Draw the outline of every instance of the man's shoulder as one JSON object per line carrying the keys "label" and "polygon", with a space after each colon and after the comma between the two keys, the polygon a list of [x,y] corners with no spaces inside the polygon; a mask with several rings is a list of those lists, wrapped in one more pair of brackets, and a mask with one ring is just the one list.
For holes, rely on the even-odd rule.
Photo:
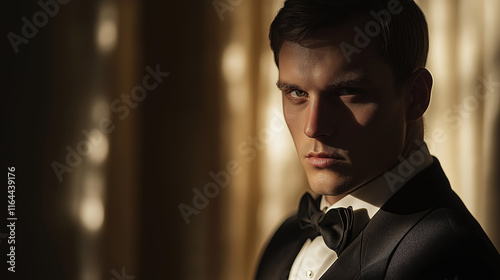
{"label": "man's shoulder", "polygon": [[383,207],[395,211],[401,211],[406,214],[408,214],[424,211],[428,213],[415,225],[425,228],[425,232],[421,232],[423,236],[428,236],[429,240],[446,238],[449,242],[456,241],[458,242],[464,239],[476,238],[490,244],[491,242],[480,225],[467,208],[461,199],[452,189],[440,165],[438,160],[434,157],[434,163],[427,168],[399,192],[395,194],[394,200]]}
{"label": "man's shoulder", "polygon": [[422,279],[438,276],[451,279],[475,279],[483,275],[489,277],[483,279],[500,279],[500,272],[498,268],[500,264],[500,255],[481,227],[471,215],[461,209],[445,208],[436,208],[431,211],[420,220],[402,239],[396,247],[390,260],[387,273],[392,276],[396,275],[400,278],[409,275],[421,275]]}
{"label": "man's shoulder", "polygon": [[[464,206],[460,205],[454,207],[439,207],[432,210],[419,221],[409,233],[420,237],[422,244],[428,246],[442,244],[439,246],[459,246],[461,251],[467,248],[467,243],[472,243],[477,245],[482,244],[490,248],[494,247],[485,232],[477,221]],[[481,247],[474,246],[475,250]]]}
{"label": "man's shoulder", "polygon": [[277,232],[280,231],[288,231],[292,230],[294,231],[301,228],[299,228],[299,227],[297,215],[295,212],[294,214],[286,218],[282,223],[277,230]]}
{"label": "man's shoulder", "polygon": [[[404,215],[422,211],[426,212],[402,238],[395,248],[391,258],[387,274],[404,278],[408,275],[419,275],[424,271],[423,277],[439,275],[451,279],[460,275],[459,279],[478,276],[483,272],[490,276],[500,277],[498,267],[500,260],[498,252],[480,225],[459,197],[451,188],[437,160],[434,164],[420,174],[396,195],[396,199],[384,207],[388,210],[403,209]],[[396,223],[391,226],[398,227]]]}
{"label": "man's shoulder", "polygon": [[[442,279],[453,279],[457,276],[466,279],[479,271],[495,275],[499,273],[497,268],[500,263],[500,255],[482,228],[469,211],[458,195],[453,191],[437,159],[435,157],[433,164],[419,173],[404,186],[382,207],[379,215],[373,216],[376,227],[372,226],[369,232],[379,235],[383,235],[382,231],[389,229],[396,232],[398,228],[406,227],[406,234],[404,230],[389,257],[387,273],[397,279],[405,279],[412,275],[423,275],[424,279],[428,276],[443,276]],[[413,217],[413,222],[407,222]]]}

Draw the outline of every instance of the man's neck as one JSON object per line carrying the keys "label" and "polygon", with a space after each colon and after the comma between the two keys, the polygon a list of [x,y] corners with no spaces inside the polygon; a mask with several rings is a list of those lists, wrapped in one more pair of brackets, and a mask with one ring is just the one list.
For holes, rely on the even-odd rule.
{"label": "man's neck", "polygon": [[416,121],[411,123],[407,123],[406,131],[405,140],[402,153],[401,156],[406,159],[412,152],[416,150],[422,145],[423,141],[423,119],[420,119]]}
{"label": "man's neck", "polygon": [[343,195],[334,196],[330,195],[326,195],[324,196],[327,202],[331,204],[332,205],[334,204],[349,194],[341,194]]}

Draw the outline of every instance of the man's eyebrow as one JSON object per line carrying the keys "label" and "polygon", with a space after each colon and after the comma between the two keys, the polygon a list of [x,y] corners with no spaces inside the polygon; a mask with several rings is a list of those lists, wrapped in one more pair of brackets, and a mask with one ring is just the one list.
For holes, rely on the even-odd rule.
{"label": "man's eyebrow", "polygon": [[299,89],[299,86],[295,85],[296,84],[291,84],[279,81],[276,84],[276,85],[280,90],[289,89]]}
{"label": "man's eyebrow", "polygon": [[[325,91],[330,91],[335,90],[341,88],[350,87],[356,85],[363,85],[369,83],[368,79],[367,79],[360,77],[355,77],[357,78],[342,80],[336,81],[327,86],[322,90]],[[290,89],[299,89],[301,88],[297,85],[289,83],[279,81],[276,83],[277,87],[281,90]]]}
{"label": "man's eyebrow", "polygon": [[353,79],[349,79],[345,80],[337,81],[329,85],[325,88],[325,91],[329,90],[333,90],[341,88],[350,87],[358,85],[364,85],[368,83],[369,83],[368,79],[362,78],[355,78]]}

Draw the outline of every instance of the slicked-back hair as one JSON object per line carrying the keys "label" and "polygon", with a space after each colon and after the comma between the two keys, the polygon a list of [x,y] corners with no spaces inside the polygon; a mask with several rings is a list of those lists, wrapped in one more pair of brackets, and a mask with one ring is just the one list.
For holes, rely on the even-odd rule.
{"label": "slicked-back hair", "polygon": [[[405,79],[414,71],[419,68],[425,67],[429,47],[427,22],[421,9],[411,0],[286,0],[284,4],[271,24],[269,36],[271,47],[274,53],[275,61],[279,68],[279,51],[285,41],[301,44],[311,39],[312,33],[320,27],[334,26],[356,15],[365,13],[371,19],[376,20],[380,25],[380,32],[370,43],[379,50],[381,55],[391,67],[397,80]],[[388,5],[398,5],[399,13],[389,15],[392,17],[376,17],[372,15],[384,10],[388,12]],[[361,21],[359,28],[364,31],[364,25]]]}

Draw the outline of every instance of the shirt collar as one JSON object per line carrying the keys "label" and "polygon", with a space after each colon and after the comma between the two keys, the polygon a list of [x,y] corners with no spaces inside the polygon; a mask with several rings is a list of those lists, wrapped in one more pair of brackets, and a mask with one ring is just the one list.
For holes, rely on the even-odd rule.
{"label": "shirt collar", "polygon": [[344,207],[352,207],[354,211],[359,210],[367,213],[369,220],[376,214],[381,207],[386,202],[405,184],[421,171],[432,164],[433,159],[429,152],[427,145],[423,142],[420,147],[412,152],[406,159],[400,158],[400,163],[381,175],[362,186],[332,205],[326,201],[325,195],[321,197],[320,209],[325,209],[327,211],[333,208]]}

